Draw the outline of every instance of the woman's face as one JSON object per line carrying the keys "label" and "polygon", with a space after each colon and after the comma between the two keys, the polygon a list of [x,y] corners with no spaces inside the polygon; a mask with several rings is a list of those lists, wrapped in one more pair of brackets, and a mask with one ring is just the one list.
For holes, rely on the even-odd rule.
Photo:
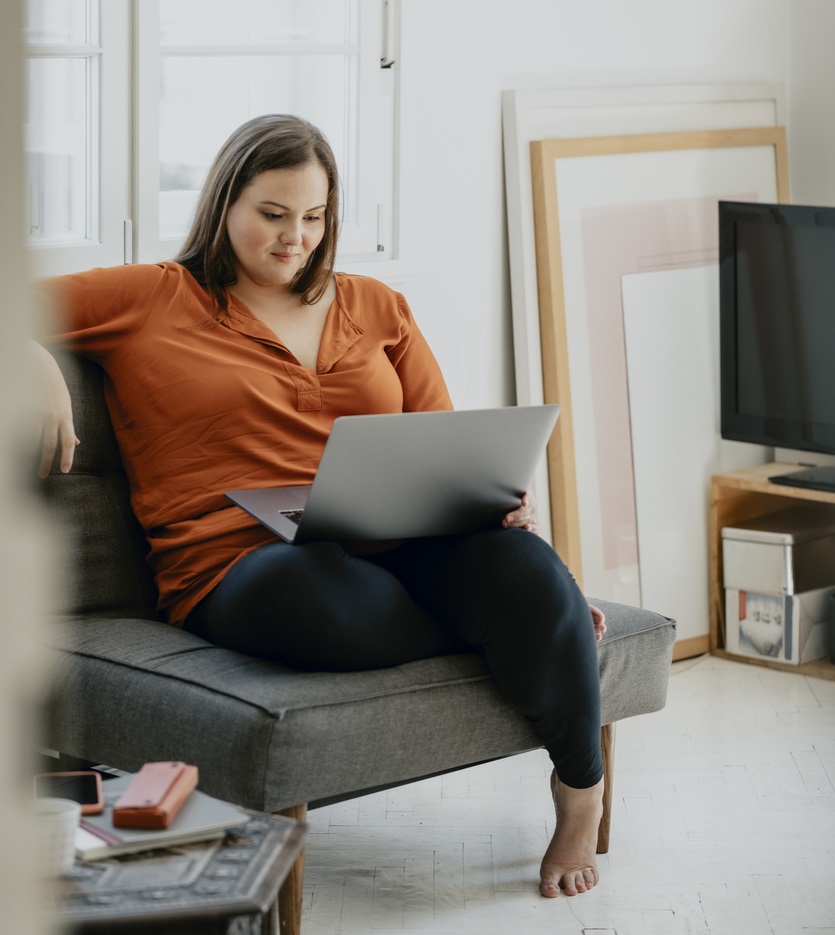
{"label": "woman's face", "polygon": [[325,232],[325,210],[328,194],[328,179],[325,170],[316,162],[292,168],[269,170],[258,175],[242,192],[227,214],[227,231],[236,262],[238,283],[244,285],[248,282],[260,286],[285,286],[290,283],[322,240]]}

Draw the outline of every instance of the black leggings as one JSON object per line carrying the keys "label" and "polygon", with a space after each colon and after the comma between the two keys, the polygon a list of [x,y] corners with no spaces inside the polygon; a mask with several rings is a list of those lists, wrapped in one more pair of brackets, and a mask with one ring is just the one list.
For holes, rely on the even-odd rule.
{"label": "black leggings", "polygon": [[543,539],[523,529],[498,529],[478,534],[413,540],[389,550],[362,557],[352,556],[336,543],[322,541],[298,546],[276,541],[261,547],[241,559],[188,617],[185,628],[218,645],[308,671],[347,671],[386,667],[437,655],[475,650],[482,653],[502,693],[529,720],[550,755],[562,781],[578,789],[592,786],[602,778],[598,657],[589,606],[562,561]]}

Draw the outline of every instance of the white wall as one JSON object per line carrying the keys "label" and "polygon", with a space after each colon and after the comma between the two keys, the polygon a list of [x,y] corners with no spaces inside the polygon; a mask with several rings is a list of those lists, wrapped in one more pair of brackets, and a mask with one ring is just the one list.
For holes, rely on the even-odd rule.
{"label": "white wall", "polygon": [[835,205],[835,56],[832,51],[832,38],[835,33],[835,4],[830,0],[792,0],[791,53],[789,87],[789,148],[792,183],[792,201],[799,204]]}
{"label": "white wall", "polygon": [[[455,404],[463,408],[514,403],[514,387],[501,131],[501,93],[504,89],[659,84],[789,82],[790,0],[511,0],[402,0],[401,74],[402,255],[414,277],[401,285],[445,370]],[[832,0],[816,0],[820,7]]]}

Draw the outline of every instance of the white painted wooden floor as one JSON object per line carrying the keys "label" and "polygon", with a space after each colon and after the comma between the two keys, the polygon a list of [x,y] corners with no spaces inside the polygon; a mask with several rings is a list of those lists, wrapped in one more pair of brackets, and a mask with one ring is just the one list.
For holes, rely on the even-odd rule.
{"label": "white painted wooden floor", "polygon": [[542,899],[537,890],[539,860],[554,828],[547,781],[551,765],[540,751],[311,812],[306,857],[302,935],[523,935],[691,935],[835,935],[835,683],[707,657],[674,664],[666,710],[618,725],[610,854],[600,857],[601,883],[593,892],[572,898]]}

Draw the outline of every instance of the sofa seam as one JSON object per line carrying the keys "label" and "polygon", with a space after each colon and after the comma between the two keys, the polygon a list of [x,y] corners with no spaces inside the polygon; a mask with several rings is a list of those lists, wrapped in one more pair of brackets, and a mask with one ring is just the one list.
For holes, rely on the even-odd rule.
{"label": "sofa seam", "polygon": [[212,693],[237,701],[246,706],[259,710],[276,720],[283,720],[288,713],[302,711],[338,707],[395,695],[405,695],[418,691],[423,691],[494,680],[490,674],[469,677],[450,682],[436,681],[409,688],[403,688],[390,691],[379,691],[337,701],[304,705],[289,705],[280,708],[275,712],[256,701],[233,694],[222,688],[210,687],[196,679],[178,674],[174,674],[158,668],[149,669],[130,663],[86,651],[71,650],[52,646],[53,650],[69,656],[77,656],[98,661],[136,672],[157,674],[169,680],[204,689]]}

